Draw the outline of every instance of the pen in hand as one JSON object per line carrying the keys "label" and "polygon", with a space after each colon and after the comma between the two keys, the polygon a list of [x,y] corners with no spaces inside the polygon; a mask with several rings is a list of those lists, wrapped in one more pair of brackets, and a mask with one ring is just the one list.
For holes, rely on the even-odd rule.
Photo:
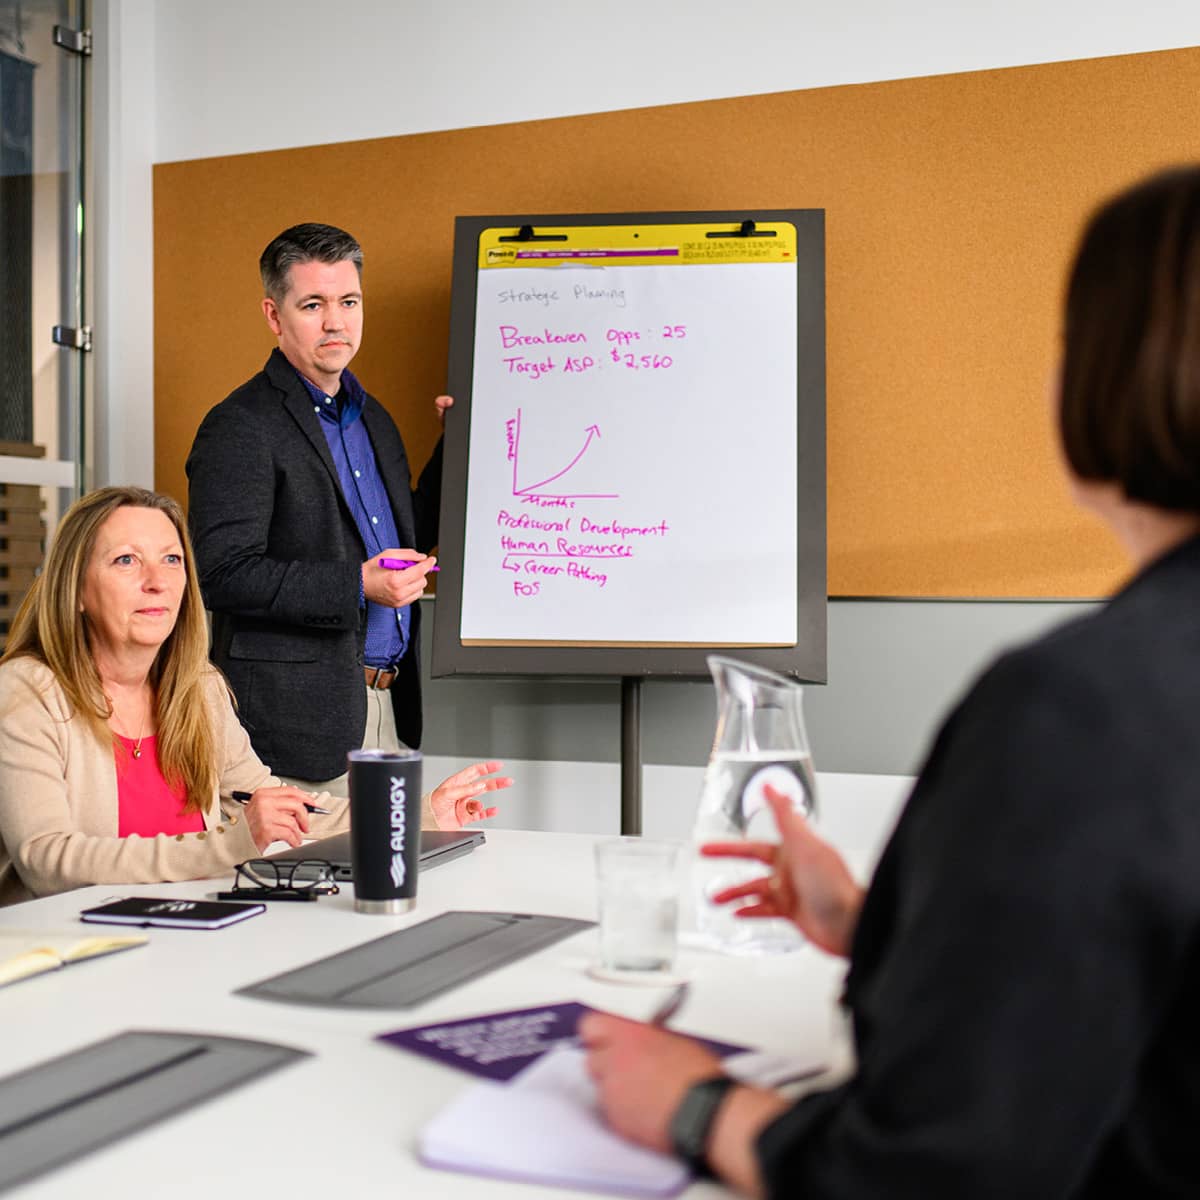
{"label": "pen in hand", "polygon": [[[685,981],[677,984],[671,991],[665,1000],[653,1013],[649,1018],[648,1023],[655,1026],[665,1028],[667,1024],[681,1009],[688,995],[689,984]],[[563,1045],[579,1048],[586,1048],[579,1034],[575,1032],[573,1036],[563,1039]]]}
{"label": "pen in hand", "polygon": [[[239,790],[235,790],[230,793],[232,799],[237,802],[243,804],[247,803],[252,797],[253,793]],[[322,807],[310,804],[306,802],[304,806],[310,814],[323,815],[329,815],[330,810]]]}
{"label": "pen in hand", "polygon": [[[381,568],[393,570],[400,570],[409,568],[413,566],[418,565],[417,562],[389,557],[382,557],[378,560],[378,564]],[[435,565],[429,569],[430,573],[439,571],[440,567]]]}
{"label": "pen in hand", "polygon": [[649,1024],[661,1027],[666,1027],[673,1017],[679,1012],[686,1000],[688,994],[689,986],[686,981],[676,985],[666,999],[652,1015],[649,1019]]}

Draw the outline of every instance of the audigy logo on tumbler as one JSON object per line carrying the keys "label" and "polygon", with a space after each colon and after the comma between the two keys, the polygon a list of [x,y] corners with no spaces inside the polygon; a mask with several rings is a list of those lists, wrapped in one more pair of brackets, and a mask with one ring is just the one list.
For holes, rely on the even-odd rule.
{"label": "audigy logo on tumbler", "polygon": [[391,834],[390,839],[390,847],[392,854],[390,873],[394,886],[399,889],[405,881],[406,871],[404,856],[406,833],[406,783],[403,777],[391,776],[389,790]]}

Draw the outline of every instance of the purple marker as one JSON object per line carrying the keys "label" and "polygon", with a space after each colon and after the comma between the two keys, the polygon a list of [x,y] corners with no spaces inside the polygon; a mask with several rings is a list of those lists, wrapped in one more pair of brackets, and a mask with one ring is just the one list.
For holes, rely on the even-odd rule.
{"label": "purple marker", "polygon": [[[416,562],[400,559],[387,557],[383,557],[378,560],[378,565],[384,569],[395,570],[403,570],[418,565]],[[430,573],[439,571],[440,567],[437,564],[430,568]]]}

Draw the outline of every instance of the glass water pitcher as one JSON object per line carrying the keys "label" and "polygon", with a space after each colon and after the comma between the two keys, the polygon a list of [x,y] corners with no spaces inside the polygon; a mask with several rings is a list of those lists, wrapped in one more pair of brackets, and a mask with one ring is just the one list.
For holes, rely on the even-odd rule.
{"label": "glass water pitcher", "polygon": [[763,873],[762,864],[736,859],[705,859],[697,851],[704,842],[742,840],[777,842],[780,838],[763,790],[767,784],[790,798],[794,808],[810,818],[816,814],[816,782],[802,712],[802,688],[790,679],[760,667],[721,656],[710,656],[707,661],[715,683],[718,708],[716,728],[694,828],[696,850],[694,873],[697,930],[701,944],[737,953],[779,952],[796,948],[804,942],[798,931],[786,920],[733,917],[733,906],[714,906],[708,898],[715,892]]}

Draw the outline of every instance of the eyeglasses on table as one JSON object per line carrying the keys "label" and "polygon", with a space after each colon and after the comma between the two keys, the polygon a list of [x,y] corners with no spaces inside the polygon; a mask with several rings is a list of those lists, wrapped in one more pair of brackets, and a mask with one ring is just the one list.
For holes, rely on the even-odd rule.
{"label": "eyeglasses on table", "polygon": [[279,861],[259,857],[239,863],[235,868],[235,882],[231,892],[222,894],[233,898],[259,900],[314,900],[323,895],[336,895],[341,890],[336,882],[336,867],[326,860],[308,859],[293,861]]}

